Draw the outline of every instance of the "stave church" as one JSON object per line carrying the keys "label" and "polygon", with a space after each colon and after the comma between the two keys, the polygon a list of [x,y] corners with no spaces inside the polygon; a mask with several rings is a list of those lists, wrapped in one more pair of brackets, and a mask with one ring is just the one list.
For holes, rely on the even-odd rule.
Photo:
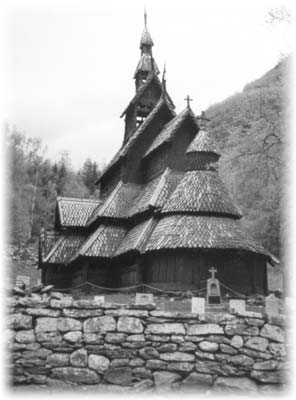
{"label": "stave church", "polygon": [[39,251],[39,267],[42,272],[42,284],[51,284],[60,289],[77,287],[89,283],[104,288],[124,288],[144,283],[156,289],[171,290],[199,290],[204,288],[211,267],[215,267],[220,282],[235,291],[246,294],[267,294],[267,264],[273,265],[278,262],[269,252],[241,229],[240,224],[241,212],[235,204],[219,176],[217,164],[221,155],[206,128],[206,120],[203,115],[196,116],[190,106],[190,99],[187,95],[185,109],[178,114],[167,90],[164,70],[162,78],[152,52],[153,41],[147,26],[147,18],[145,12],[144,27],[140,42],[140,58],[134,74],[135,94],[121,115],[124,119],[124,131],[122,145],[102,174],[97,184],[100,189],[100,198],[88,199],[57,197],[54,232],[47,232],[43,229],[40,236]]}

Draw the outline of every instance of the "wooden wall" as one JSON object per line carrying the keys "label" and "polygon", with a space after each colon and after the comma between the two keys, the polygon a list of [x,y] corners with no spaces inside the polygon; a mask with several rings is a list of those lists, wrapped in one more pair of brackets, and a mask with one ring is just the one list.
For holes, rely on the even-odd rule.
{"label": "wooden wall", "polygon": [[144,176],[144,181],[147,182],[151,180],[160,174],[166,169],[167,165],[168,146],[167,145],[163,145],[160,149],[154,152],[148,157],[144,160],[143,164]]}
{"label": "wooden wall", "polygon": [[182,290],[189,289],[201,289],[206,287],[206,281],[210,276],[209,270],[213,265],[218,271],[216,275],[220,282],[234,290],[244,294],[259,293],[267,293],[266,261],[262,256],[245,252],[229,251],[183,251],[171,250],[170,252],[149,254],[145,257],[143,275],[144,282],[153,286]]}

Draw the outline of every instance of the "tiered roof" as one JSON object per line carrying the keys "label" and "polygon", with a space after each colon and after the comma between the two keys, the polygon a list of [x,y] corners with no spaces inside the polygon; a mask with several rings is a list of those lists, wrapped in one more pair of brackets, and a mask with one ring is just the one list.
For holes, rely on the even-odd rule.
{"label": "tiered roof", "polygon": [[209,153],[213,153],[219,156],[221,155],[221,154],[218,148],[215,143],[211,139],[209,134],[206,130],[202,129],[198,133],[187,149],[186,154],[196,152]]}
{"label": "tiered roof", "polygon": [[162,249],[178,249],[182,248],[193,249],[236,249],[245,250],[262,254],[269,257],[272,255],[256,242],[239,228],[238,222],[230,218],[220,217],[181,215],[172,215],[165,217],[158,222],[155,228],[145,246],[145,252],[156,251]]}
{"label": "tiered roof", "polygon": [[191,171],[185,173],[185,174],[170,198],[166,203],[162,211],[164,213],[186,213],[190,212],[212,214],[224,214],[233,216],[235,218],[239,218],[242,216],[240,211],[236,205],[233,202],[227,190],[216,171]]}
{"label": "tiered roof", "polygon": [[165,143],[170,142],[173,138],[175,134],[182,124],[189,116],[196,127],[198,132],[199,127],[195,116],[191,109],[188,107],[185,109],[173,119],[166,124],[160,133],[152,143],[146,152],[144,157],[146,157],[157,149]]}
{"label": "tiered roof", "polygon": [[119,245],[122,241],[127,231],[127,229],[123,227],[102,224],[88,239],[81,247],[76,253],[74,259],[78,258],[79,256],[94,257],[107,258],[111,258]]}
{"label": "tiered roof", "polygon": [[102,202],[97,199],[83,199],[79,198],[57,197],[57,211],[59,220],[62,227],[85,227],[89,219],[94,212],[98,209]]}
{"label": "tiered roof", "polygon": [[[276,261],[270,253],[241,230],[237,221],[241,216],[241,212],[234,203],[216,171],[206,170],[206,164],[201,163],[198,170],[188,171],[174,171],[168,168],[150,181],[137,183],[119,181],[113,191],[104,201],[89,199],[57,198],[57,227],[63,227],[62,235],[52,241],[52,248],[42,260],[46,263],[57,263],[68,264],[82,257],[113,259],[132,252],[142,254],[164,250],[183,249],[235,249],[261,254],[271,261]],[[210,161],[214,153],[219,159],[220,153],[206,129],[200,129],[196,118],[189,105],[190,97],[187,97],[187,108],[177,115],[174,110],[174,106],[165,89],[165,84],[161,85],[154,67],[150,65],[151,70],[145,83],[140,87],[124,113],[131,105],[135,105],[144,92],[153,82],[161,88],[161,97],[141,125],[133,131],[111,161],[101,176],[107,181],[108,172],[125,157],[133,151],[137,151],[138,138],[143,138],[149,125],[157,118],[161,121],[163,116],[162,112],[165,108],[171,119],[161,130],[152,143],[147,143],[142,162],[149,162],[147,156],[158,151],[166,143],[172,142],[177,134],[182,135],[182,124],[189,120],[192,122],[192,132],[197,134],[184,153],[184,157],[190,153],[194,156],[203,158],[198,153],[211,153]],[[145,47],[154,45],[146,25],[141,40],[141,45],[147,54],[151,56],[150,61],[153,62],[152,54]]]}

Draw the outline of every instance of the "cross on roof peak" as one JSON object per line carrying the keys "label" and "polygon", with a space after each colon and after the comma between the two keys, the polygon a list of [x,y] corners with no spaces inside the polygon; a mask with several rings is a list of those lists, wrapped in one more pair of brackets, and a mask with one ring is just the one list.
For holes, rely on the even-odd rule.
{"label": "cross on roof peak", "polygon": [[211,273],[211,278],[214,279],[215,279],[215,273],[218,271],[213,267],[212,266],[210,270],[209,268],[209,272]]}
{"label": "cross on roof peak", "polygon": [[186,100],[187,104],[187,108],[190,108],[190,101],[193,101],[193,98],[192,100],[188,94],[187,97],[183,100]]}

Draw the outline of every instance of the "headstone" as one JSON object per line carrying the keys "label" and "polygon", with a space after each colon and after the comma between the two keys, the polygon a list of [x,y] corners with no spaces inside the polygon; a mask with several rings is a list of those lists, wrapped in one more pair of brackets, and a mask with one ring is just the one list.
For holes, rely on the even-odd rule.
{"label": "headstone", "polygon": [[279,315],[280,311],[280,301],[273,293],[266,297],[265,306],[265,311],[268,316],[275,316]]}
{"label": "headstone", "polygon": [[230,311],[241,314],[244,314],[246,310],[246,301],[242,299],[231,299],[229,302],[229,307]]}
{"label": "headstone", "polygon": [[153,294],[147,293],[136,293],[135,304],[150,304],[154,303],[154,298]]}
{"label": "headstone", "polygon": [[24,283],[25,287],[29,287],[30,283],[30,277],[28,276],[21,275],[17,275],[16,280],[16,286],[20,287],[20,285],[21,287]]}
{"label": "headstone", "polygon": [[209,271],[210,272],[212,276],[207,281],[207,297],[206,295],[207,300],[207,304],[210,305],[220,304],[221,302],[221,296],[220,285],[219,280],[215,278],[215,274],[217,271],[216,269],[212,267]]}
{"label": "headstone", "polygon": [[105,296],[94,296],[94,301],[97,302],[104,303],[105,301]]}
{"label": "headstone", "polygon": [[192,313],[196,313],[199,315],[204,315],[205,313],[205,299],[201,297],[192,297],[191,310]]}

